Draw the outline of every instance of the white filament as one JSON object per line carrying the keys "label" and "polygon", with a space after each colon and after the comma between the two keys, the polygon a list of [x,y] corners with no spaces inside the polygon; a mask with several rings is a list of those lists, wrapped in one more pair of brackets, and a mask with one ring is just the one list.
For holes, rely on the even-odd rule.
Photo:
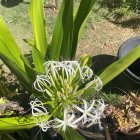
{"label": "white filament", "polygon": [[63,120],[57,118],[53,119],[55,120],[55,123],[54,128],[60,129],[61,127],[63,132],[64,131],[65,133],[67,126],[68,126],[72,128],[76,129],[77,127],[76,123],[74,122],[75,118],[75,114],[74,113],[70,114],[67,109],[64,109],[64,113]]}
{"label": "white filament", "polygon": [[101,79],[99,78],[101,77],[96,76],[94,77],[94,81],[96,84],[95,89],[96,91],[100,91],[102,89],[103,85],[103,83]]}

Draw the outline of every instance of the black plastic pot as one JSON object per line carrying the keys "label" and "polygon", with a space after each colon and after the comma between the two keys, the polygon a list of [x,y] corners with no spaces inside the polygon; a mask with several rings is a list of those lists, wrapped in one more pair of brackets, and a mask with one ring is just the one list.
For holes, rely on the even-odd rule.
{"label": "black plastic pot", "polygon": [[[135,83],[140,84],[140,59],[137,60],[124,71],[124,73],[131,81]],[[118,57],[121,58],[126,55],[133,49],[139,45],[140,45],[140,36],[132,38],[131,38],[124,42],[119,49],[118,53]]]}

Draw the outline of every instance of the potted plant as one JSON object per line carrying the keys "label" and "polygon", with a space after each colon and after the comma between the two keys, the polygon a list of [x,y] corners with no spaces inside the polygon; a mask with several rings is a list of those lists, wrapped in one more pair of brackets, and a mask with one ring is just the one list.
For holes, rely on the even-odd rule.
{"label": "potted plant", "polygon": [[[110,117],[109,121],[107,121],[107,124],[110,131],[111,132],[110,135],[112,139],[120,140],[124,139],[125,140],[129,140],[133,139],[134,140],[138,140],[140,137],[140,129],[139,116],[140,112],[139,108],[140,104],[139,105],[140,96],[133,93],[132,93],[120,97],[121,101],[121,103],[117,105],[109,105],[106,111],[105,111],[107,116]],[[112,131],[113,130],[115,131]]]}
{"label": "potted plant", "polygon": [[47,43],[46,26],[44,20],[43,0],[31,0],[30,9],[30,15],[34,33],[34,40],[25,40],[31,47],[31,61],[26,58],[21,52],[1,16],[0,19],[0,57],[2,60],[16,76],[20,82],[26,89],[31,96],[30,107],[31,113],[27,115],[12,117],[0,118],[1,123],[0,128],[1,132],[18,130],[23,129],[29,129],[38,126],[45,132],[49,129],[53,128],[57,132],[61,134],[65,140],[69,140],[73,139],[80,140],[86,140],[78,131],[84,126],[89,127],[94,124],[99,123],[104,111],[105,105],[103,100],[95,100],[92,95],[101,90],[104,85],[105,85],[118,75],[137,59],[139,58],[140,46],[131,51],[129,54],[112,64],[96,77],[90,67],[90,56],[85,55],[78,61],[75,60],[75,56],[79,37],[85,22],[96,0],[81,0],[76,16],[73,16],[73,0],[63,0],[57,17],[51,43]]}

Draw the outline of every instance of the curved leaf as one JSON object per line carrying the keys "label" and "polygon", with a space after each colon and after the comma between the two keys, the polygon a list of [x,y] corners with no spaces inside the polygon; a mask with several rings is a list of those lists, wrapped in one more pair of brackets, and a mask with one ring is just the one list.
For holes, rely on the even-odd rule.
{"label": "curved leaf", "polygon": [[[110,82],[112,80],[122,72],[128,67],[135,61],[139,58],[140,58],[140,45],[138,46],[128,53],[127,55],[113,63],[104,70],[99,76],[102,81],[103,85],[103,86]],[[89,96],[93,94],[94,92],[95,94],[95,88],[93,88],[97,85],[96,84],[94,81],[94,80],[92,81],[87,84],[86,85],[82,90],[81,88],[81,92],[83,89],[83,94],[84,98],[85,96]]]}
{"label": "curved leaf", "polygon": [[25,72],[20,69],[17,65],[17,64],[13,62],[13,61],[6,57],[1,54],[0,53],[0,57],[2,60],[10,69],[17,77],[20,81],[22,85],[23,84],[27,89],[31,89],[32,87],[32,82],[31,84],[32,81]]}
{"label": "curved leaf", "polygon": [[80,5],[74,20],[74,24],[73,37],[72,47],[71,56],[72,60],[75,56],[77,47],[78,41],[80,34],[80,32],[79,34],[81,28],[83,27],[84,23],[84,22],[88,16],[94,5],[96,1],[97,0],[81,0]]}
{"label": "curved leaf", "polygon": [[34,33],[34,37],[35,43],[36,48],[38,49],[45,59],[45,56],[47,52],[48,44],[47,45],[46,30],[46,26],[44,12],[44,0],[31,0],[30,3],[31,3],[30,6],[30,15],[33,29]]}
{"label": "curved leaf", "polygon": [[37,71],[38,72],[43,74],[45,72],[45,68],[43,64],[45,63],[45,59],[44,58],[38,50],[37,48],[33,47],[32,48],[32,55],[35,67],[35,68]]}
{"label": "curved leaf", "polygon": [[24,64],[21,58],[20,57],[21,52],[18,47],[13,37],[7,27],[4,21],[0,15],[0,53],[4,55],[6,57],[10,59],[18,65],[20,69],[24,70],[22,71],[26,70],[24,68]]}
{"label": "curved leaf", "polygon": [[73,33],[73,0],[63,0],[57,17],[55,26],[52,39],[51,46],[51,53],[50,55],[51,59],[55,60],[64,59],[69,59],[70,57],[72,45]]}
{"label": "curved leaf", "polygon": [[67,127],[66,131],[63,135],[62,131],[61,134],[64,138],[64,140],[86,140],[83,136],[78,133],[77,131],[70,127]]}
{"label": "curved leaf", "polygon": [[30,115],[28,115],[26,116],[11,117],[7,118],[0,118],[0,131],[4,131],[8,130],[8,131],[10,130],[15,131],[13,130],[28,129],[35,127],[36,125],[34,121],[34,117]]}

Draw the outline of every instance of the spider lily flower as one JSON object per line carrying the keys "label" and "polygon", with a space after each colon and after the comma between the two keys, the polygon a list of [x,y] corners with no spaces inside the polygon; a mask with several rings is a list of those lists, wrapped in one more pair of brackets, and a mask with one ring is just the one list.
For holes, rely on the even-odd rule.
{"label": "spider lily flower", "polygon": [[96,100],[97,104],[97,108],[98,108],[100,113],[101,113],[102,116],[105,109],[107,106],[107,104],[106,106],[103,99],[98,99],[100,100]]}
{"label": "spider lily flower", "polygon": [[95,105],[93,108],[91,113],[94,115],[94,120],[93,118],[91,119],[90,117],[89,124],[88,122],[87,127],[89,127],[93,125],[98,123],[100,126],[101,127],[100,123],[101,125],[100,119],[105,117],[104,112],[105,109],[107,105],[105,105],[104,101],[101,99],[97,100],[96,100],[94,105]]}
{"label": "spider lily flower", "polygon": [[61,79],[71,79],[75,77],[78,72],[80,76],[79,78],[79,82],[81,79],[84,83],[85,80],[90,80],[88,79],[92,78],[93,74],[93,71],[87,66],[85,66],[81,67],[79,63],[77,62],[79,61],[60,61],[62,62],[54,61],[49,61],[45,63],[46,75],[49,76],[52,72],[56,74],[53,75],[57,75],[54,77],[57,78],[56,76],[60,76],[61,73],[61,77],[64,77]]}
{"label": "spider lily flower", "polygon": [[[82,101],[83,104],[82,107],[78,106],[79,102],[76,98],[81,98],[81,92],[77,92],[79,91],[80,84],[81,85],[91,79],[94,73],[93,72],[88,66],[80,66],[80,64],[76,61],[60,61],[62,62],[54,61],[49,61],[44,64],[46,72],[42,75],[38,75],[36,80],[34,83],[34,88],[39,91],[44,93],[43,94],[44,98],[47,99],[47,103],[50,108],[54,109],[55,110],[55,114],[58,113],[64,113],[63,118],[59,118],[58,119],[56,114],[54,120],[49,120],[48,116],[54,117],[53,116],[53,110],[50,113],[50,115],[45,107],[42,102],[36,99],[35,101],[31,101],[30,103],[32,111],[32,114],[37,125],[41,127],[43,131],[47,131],[51,127],[58,130],[61,129],[65,132],[67,127],[68,126],[72,128],[76,129],[80,123],[88,127],[96,123],[100,123],[100,119],[103,113],[104,109],[105,106],[103,101],[101,100],[97,101],[92,99],[92,103],[88,102],[84,99]],[[102,83],[101,79],[97,76],[95,76],[94,80],[95,86],[95,90],[99,91],[102,87]],[[76,109],[79,113],[80,111],[80,116],[76,114]],[[61,104],[60,108],[56,109],[60,104]],[[60,111],[61,110],[63,112],[57,112],[58,110]]]}
{"label": "spider lily flower", "polygon": [[52,127],[51,123],[53,123],[53,120],[48,121],[46,117],[45,119],[45,116],[37,116],[39,117],[35,117],[34,120],[37,125],[42,129],[42,131],[46,132],[48,129]]}
{"label": "spider lily flower", "polygon": [[44,64],[46,72],[47,73],[40,75],[38,75],[34,84],[33,83],[35,89],[39,91],[44,93],[45,96],[45,92],[49,97],[55,96],[58,92],[58,91],[65,95],[65,93],[69,93],[67,91],[72,91],[68,95],[67,97],[72,95],[71,94],[72,92],[74,96],[74,91],[75,93],[78,92],[74,89],[77,89],[78,91],[78,87],[83,83],[90,79],[93,75],[93,71],[87,66],[80,66],[80,62],[79,64],[78,61],[60,61],[62,62],[56,61],[48,61]]}
{"label": "spider lily flower", "polygon": [[102,89],[103,85],[102,80],[101,81],[100,77],[96,76],[94,77],[94,81],[96,84],[95,89],[96,91],[100,91]]}
{"label": "spider lily flower", "polygon": [[45,92],[45,90],[46,86],[50,87],[51,85],[51,83],[48,78],[47,80],[48,77],[45,75],[37,75],[36,81],[33,83],[35,84],[33,84],[35,89],[41,92]]}
{"label": "spider lily flower", "polygon": [[47,121],[48,117],[47,119],[49,113],[45,107],[44,107],[42,102],[40,100],[36,99],[34,100],[36,101],[32,101],[30,102],[32,113],[33,117],[34,115],[34,120],[37,125],[42,129],[42,131],[46,132],[48,129],[49,128],[51,127],[50,122],[53,122],[51,121]]}
{"label": "spider lily flower", "polygon": [[83,106],[81,109],[79,106],[75,105],[73,105],[74,108],[78,110],[78,111],[82,113],[81,117],[78,118],[76,122],[82,121],[82,124],[88,126],[86,127],[90,127],[91,125],[99,123],[100,121],[101,115],[103,114],[102,110],[103,112],[103,108],[106,106],[102,103],[99,102],[101,101],[97,102],[95,101],[97,100],[93,100],[91,104],[85,100],[81,100],[83,101]]}
{"label": "spider lily flower", "polygon": [[55,120],[55,125],[52,127],[58,129],[58,130],[62,128],[62,132],[63,130],[65,133],[67,126],[68,126],[75,129],[77,128],[77,122],[75,122],[75,115],[73,112],[72,114],[67,111],[69,110],[65,109],[64,108],[64,113],[63,120],[57,118],[53,119]]}
{"label": "spider lily flower", "polygon": [[36,101],[31,101],[30,103],[33,117],[34,116],[40,116],[48,114],[48,113],[47,109],[43,106],[43,104],[40,100],[36,99],[34,100]]}
{"label": "spider lily flower", "polygon": [[86,100],[82,100],[83,102],[83,106],[81,109],[79,106],[75,105],[73,105],[74,108],[78,110],[78,111],[82,113],[82,116],[80,118],[79,117],[77,121],[80,121],[81,119],[82,123],[82,124],[86,124],[89,118],[94,118],[93,114],[91,112],[93,108],[94,104],[94,100],[90,107],[89,106],[87,101]]}
{"label": "spider lily flower", "polygon": [[76,61],[60,61],[62,62],[54,61],[49,61],[44,64],[45,66],[46,71],[46,75],[48,75],[52,73],[53,72],[55,72],[55,75],[60,75],[60,71],[62,75],[63,72],[63,76],[65,73],[65,77],[62,78],[68,79],[70,75],[71,76],[75,76],[76,75],[75,68],[79,67],[79,63]]}

